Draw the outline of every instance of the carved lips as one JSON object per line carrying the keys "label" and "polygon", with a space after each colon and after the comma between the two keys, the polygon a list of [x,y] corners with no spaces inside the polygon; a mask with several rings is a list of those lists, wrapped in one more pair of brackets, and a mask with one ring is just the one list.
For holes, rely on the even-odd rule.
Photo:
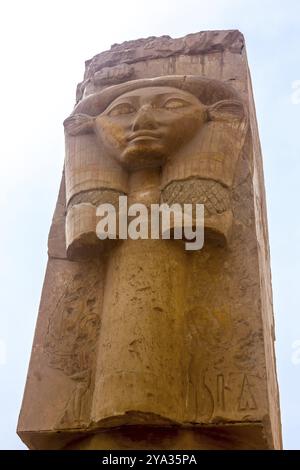
{"label": "carved lips", "polygon": [[136,131],[129,135],[130,136],[126,139],[129,143],[133,143],[142,141],[147,140],[157,140],[161,138],[163,136],[160,132],[144,129],[146,130],[142,130]]}

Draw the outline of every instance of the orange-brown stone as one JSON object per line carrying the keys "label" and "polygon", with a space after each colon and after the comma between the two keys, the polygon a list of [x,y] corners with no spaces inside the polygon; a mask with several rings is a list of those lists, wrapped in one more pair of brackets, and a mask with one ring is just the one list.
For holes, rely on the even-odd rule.
{"label": "orange-brown stone", "polygon": [[[49,257],[26,386],[18,427],[18,435],[32,449],[281,449],[281,430],[274,350],[274,328],[268,239],[262,161],[250,78],[243,35],[235,30],[202,32],[177,39],[167,37],[143,39],[116,45],[87,62],[84,80],[77,88],[77,104],[65,122],[66,150],[65,168],[49,237]],[[119,196],[126,195],[130,204],[204,204],[204,247],[197,251],[187,251],[180,239],[126,239],[100,240],[96,233],[97,209],[100,203],[117,206]]]}

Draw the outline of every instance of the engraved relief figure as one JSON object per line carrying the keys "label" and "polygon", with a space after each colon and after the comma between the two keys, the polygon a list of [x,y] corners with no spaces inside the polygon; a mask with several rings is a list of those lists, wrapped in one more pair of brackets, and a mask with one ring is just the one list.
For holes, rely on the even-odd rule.
{"label": "engraved relief figure", "polygon": [[[88,415],[90,386],[92,381],[92,370],[94,361],[95,345],[100,326],[100,318],[98,310],[99,282],[96,276],[92,274],[85,276],[79,273],[73,277],[71,282],[66,283],[64,293],[59,300],[49,321],[45,346],[49,366],[62,371],[75,384],[59,421],[58,426],[74,423],[78,425],[87,420]],[[86,283],[84,288],[82,284],[83,278]]]}

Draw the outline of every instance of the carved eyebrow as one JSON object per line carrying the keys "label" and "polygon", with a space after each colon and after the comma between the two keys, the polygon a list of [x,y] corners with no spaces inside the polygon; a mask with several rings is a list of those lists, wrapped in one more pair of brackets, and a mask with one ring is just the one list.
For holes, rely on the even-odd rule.
{"label": "carved eyebrow", "polygon": [[188,97],[184,97],[177,95],[170,94],[170,95],[165,97],[164,102],[165,103],[172,100],[176,100],[184,102],[188,104],[192,104],[193,101]]}
{"label": "carved eyebrow", "polygon": [[173,100],[177,100],[183,102],[181,103],[186,103],[186,105],[193,104],[194,102],[193,98],[189,96],[182,96],[181,94],[174,92],[161,92],[163,93],[158,93],[154,98],[153,103],[159,106],[164,106],[168,101]]}
{"label": "carved eyebrow", "polygon": [[[155,98],[159,96],[161,98],[162,96],[162,98],[166,97],[166,98],[170,97],[178,99],[187,100],[191,99],[192,97],[187,96],[183,96],[178,93],[178,94],[174,91],[165,92],[167,91],[162,91],[154,94],[153,97]],[[117,98],[116,101],[120,99],[120,103],[124,98],[124,100],[131,99],[135,100],[139,100],[143,95],[139,94],[131,94],[127,96],[123,98],[124,97]],[[150,96],[152,95],[147,95]]]}
{"label": "carved eyebrow", "polygon": [[183,96],[179,94],[178,94],[175,92],[170,92],[168,93],[162,93],[161,95],[165,96],[167,98],[171,98],[185,100],[187,101],[188,100],[192,98],[189,96]]}

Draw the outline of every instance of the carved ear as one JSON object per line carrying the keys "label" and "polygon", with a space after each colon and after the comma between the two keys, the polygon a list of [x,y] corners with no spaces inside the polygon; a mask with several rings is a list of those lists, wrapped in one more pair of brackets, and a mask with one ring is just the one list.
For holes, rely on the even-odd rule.
{"label": "carved ear", "polygon": [[216,103],[208,108],[208,116],[209,120],[218,121],[225,121],[240,120],[244,119],[246,115],[244,106],[242,102],[237,100],[223,100]]}
{"label": "carved ear", "polygon": [[84,114],[74,114],[76,115],[72,115],[65,120],[63,124],[68,134],[73,136],[83,134],[92,133],[94,130],[94,123],[95,117]]}

